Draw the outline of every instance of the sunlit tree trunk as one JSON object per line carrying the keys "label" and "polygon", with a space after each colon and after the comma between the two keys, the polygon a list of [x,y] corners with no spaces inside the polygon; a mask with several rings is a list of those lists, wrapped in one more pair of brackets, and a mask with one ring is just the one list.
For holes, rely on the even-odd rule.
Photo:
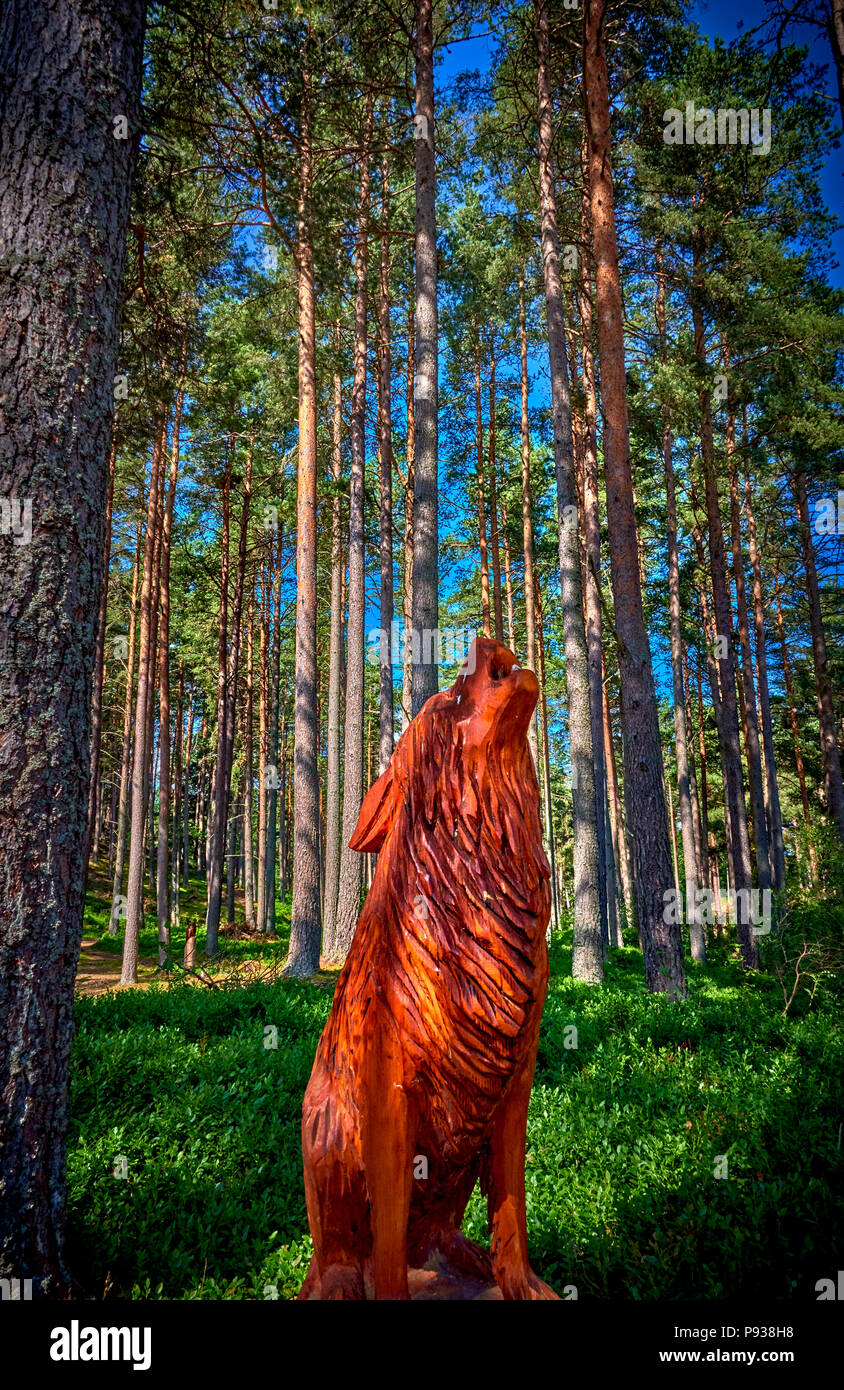
{"label": "sunlit tree trunk", "polygon": [[122,961],[121,984],[137,983],[138,938],[143,922],[144,830],[146,821],[148,792],[146,771],[150,754],[148,710],[153,673],[154,649],[152,612],[156,540],[163,475],[163,457],[166,438],[166,416],[161,415],[153,444],[140,598],[139,649],[139,667],[134,720],[134,748],[132,768],[129,856],[126,916]]}
{"label": "sunlit tree trunk", "polygon": [[391,382],[392,365],[390,333],[390,262],[389,239],[390,185],[389,160],[385,157],[382,162],[382,195],[381,218],[383,229],[380,248],[379,288],[378,353],[379,389],[378,404],[379,472],[380,572],[379,713],[379,772],[383,772],[392,757],[394,736],[392,625],[393,620],[392,481],[393,466],[391,413],[392,409]]}
{"label": "sunlit tree trunk", "polygon": [[680,925],[666,915],[664,894],[671,884],[671,860],[667,812],[661,774],[661,739],[650,649],[644,620],[628,431],[623,325],[613,191],[608,78],[602,31],[605,0],[584,0],[584,76],[603,415],[604,419],[603,445],[612,584],[619,654],[626,810],[636,864],[633,886],[636,903],[636,918],[642,942],[646,982],[649,990],[681,998],[686,992]]}
{"label": "sunlit tree trunk", "polygon": [[485,486],[485,463],[482,400],[481,371],[481,349],[479,333],[476,344],[475,375],[477,488],[479,548],[481,593],[482,631],[484,636],[488,638],[492,636],[489,576],[489,562],[486,517]]}
{"label": "sunlit tree trunk", "polygon": [[[338,364],[333,375],[332,454],[331,474],[334,491],[332,497],[332,555],[327,732],[327,747],[323,916],[325,927],[324,954],[330,958],[333,953],[341,848],[340,800],[341,786],[341,701],[344,654],[343,576],[344,554],[342,535],[342,501],[339,491],[342,475],[342,380]],[[335,353],[339,359],[341,326],[339,320],[335,324],[334,337]]]}
{"label": "sunlit tree trunk", "polygon": [[753,604],[759,708],[765,769],[766,800],[770,824],[770,843],[774,889],[781,890],[785,883],[785,864],[782,817],[774,749],[767,665],[767,643],[765,631],[765,606],[763,596],[761,568],[754,511],[752,507],[750,473],[745,476],[745,507],[748,524],[748,545],[752,576]]}
{"label": "sunlit tree trunk", "polygon": [[120,783],[112,894],[109,922],[109,936],[116,936],[119,922],[124,915],[122,890],[128,829],[129,796],[130,790],[132,739],[132,717],[135,669],[139,574],[141,555],[141,526],[139,521],[136,532],[136,544],[132,580],[127,648],[127,666],[122,733]]}
{"label": "sunlit tree trunk", "polygon": [[310,76],[306,68],[300,150],[300,182],[296,255],[299,344],[299,422],[297,494],[295,707],[294,724],[294,853],[290,943],[286,972],[301,977],[312,975],[319,966],[321,931],[320,904],[319,795],[317,728],[317,561],[316,528],[317,502],[315,353],[315,303],[312,232],[313,158],[310,124]]}
{"label": "sunlit tree trunk", "polygon": [[438,687],[438,644],[434,638],[438,625],[438,334],[435,165],[433,0],[415,0],[414,50],[416,78],[416,168],[415,172],[416,208],[415,245],[416,275],[415,428],[413,590],[413,634],[419,645],[419,662],[414,662],[412,674],[412,704],[414,716]]}
{"label": "sunlit tree trunk", "polygon": [[559,255],[559,241],[551,155],[552,137],[547,0],[536,0],[536,33],[538,42],[539,168],[542,250],[552,396],[562,618],[566,664],[574,836],[574,880],[575,914],[572,970],[574,977],[597,983],[603,979],[603,963],[594,762],[591,733],[587,644],[583,618],[577,503]]}
{"label": "sunlit tree trunk", "polygon": [[805,473],[798,471],[793,476],[793,487],[797,508],[809,612],[815,680],[817,696],[828,813],[838,832],[840,838],[844,841],[844,791],[834,708],[828,671],[826,645],[814,547],[812,540]]}
{"label": "sunlit tree trunk", "polygon": [[366,98],[365,130],[360,163],[359,207],[355,254],[354,364],[350,437],[351,460],[349,515],[349,564],[342,843],[333,954],[339,961],[345,958],[351,944],[359,914],[362,878],[361,854],[349,847],[358,819],[364,791],[363,745],[365,705],[365,533],[364,502],[367,354],[367,264],[370,176],[369,159],[373,114],[373,99],[371,93]]}
{"label": "sunlit tree trunk", "polygon": [[816,883],[818,875],[817,857],[812,837],[812,822],[801,742],[793,692],[782,608],[779,575],[775,561],[773,568],[777,621],[780,640],[784,682],[789,709],[791,729],[803,811],[804,821],[806,828],[812,881]]}

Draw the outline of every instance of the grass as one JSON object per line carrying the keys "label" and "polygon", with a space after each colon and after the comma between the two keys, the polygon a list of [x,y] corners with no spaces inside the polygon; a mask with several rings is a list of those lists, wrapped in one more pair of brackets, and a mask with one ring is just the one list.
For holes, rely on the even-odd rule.
{"label": "grass", "polygon": [[[833,1276],[840,1263],[844,1178],[840,1128],[844,1110],[844,1044],[837,993],[799,1001],[785,1018],[781,989],[768,974],[747,979],[723,947],[715,965],[691,970],[689,1002],[676,1006],[643,990],[640,955],[632,947],[614,954],[602,989],[572,982],[566,935],[552,945],[552,977],[543,1024],[528,1130],[527,1189],[529,1240],[534,1268],[560,1292],[573,1284],[580,1298],[675,1299],[737,1296],[814,1299],[817,1279]],[[301,1169],[299,1124],[302,1096],[332,997],[325,985],[280,981],[213,990],[172,982],[78,1000],[69,1163],[71,1250],[76,1275],[93,1296],[185,1299],[295,1297],[310,1256]],[[485,1241],[485,1204],[476,1190],[463,1229]],[[155,933],[145,929],[144,950],[155,952]],[[260,945],[263,953],[283,951],[280,942]]]}

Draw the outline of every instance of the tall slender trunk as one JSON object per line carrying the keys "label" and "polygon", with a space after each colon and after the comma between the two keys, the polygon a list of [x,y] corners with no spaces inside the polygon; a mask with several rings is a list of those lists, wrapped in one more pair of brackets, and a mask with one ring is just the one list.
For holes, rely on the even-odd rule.
{"label": "tall slender trunk", "polygon": [[477,492],[482,622],[483,637],[491,637],[491,618],[488,547],[486,517],[485,486],[485,467],[481,375],[481,354],[480,333],[477,335],[475,369]]}
{"label": "tall slender trunk", "polygon": [[504,555],[504,568],[507,621],[507,643],[509,648],[515,652],[515,629],[513,591],[511,569],[511,559],[506,502],[502,496],[501,506],[502,522],[502,543]]}
{"label": "tall slender trunk", "polygon": [[761,566],[758,547],[755,517],[752,505],[750,472],[745,474],[745,507],[748,524],[748,546],[751,565],[757,676],[765,771],[766,800],[770,824],[770,845],[774,889],[779,890],[785,886],[785,862],[782,817],[774,749],[768,677],[765,626],[765,606],[763,596]]}
{"label": "tall slender trunk", "polygon": [[87,848],[84,860],[84,871],[87,880],[88,864],[92,840],[96,842],[98,838],[95,828],[102,736],[102,705],[105,659],[105,638],[107,622],[113,498],[117,443],[117,423],[115,419],[109,456],[108,487],[106,503],[104,553],[103,558],[103,579],[98,612],[94,660],[91,724],[90,777],[87,828]]}
{"label": "tall slender trunk", "polygon": [[[741,687],[744,699],[746,723],[746,746],[758,881],[760,890],[771,890],[772,877],[765,802],[764,782],[750,636],[744,565],[742,547],[738,480],[735,465],[735,421],[731,412],[728,418],[727,447],[729,474],[731,545],[736,598],[741,676]],[[725,371],[728,367],[729,358],[725,358]]]}
{"label": "tall slender trunk", "polygon": [[364,500],[367,359],[367,261],[370,181],[369,156],[372,127],[373,99],[371,93],[367,97],[364,138],[360,164],[359,210],[355,254],[354,366],[350,437],[351,453],[349,545],[349,587],[347,637],[347,667],[344,747],[343,831],[336,921],[333,948],[336,959],[344,959],[351,945],[360,906],[362,867],[361,855],[349,847],[360,812],[364,788],[363,748],[365,705],[365,533]]}
{"label": "tall slender trunk", "polygon": [[[262,560],[259,593],[259,763],[260,769],[258,807],[258,857],[257,918],[258,932],[263,933],[265,929],[266,911],[266,836],[267,814],[267,784],[269,776],[268,729],[269,695],[269,651],[270,629],[271,585],[269,568],[270,562],[268,556]],[[271,536],[267,542],[271,546]]]}
{"label": "tall slender trunk", "polygon": [[550,741],[545,671],[544,631],[541,586],[537,575],[535,591],[537,644],[538,650],[543,753],[542,761],[543,798],[545,817],[545,833],[551,868],[552,906],[552,919],[555,930],[559,930],[560,921],[555,839],[553,824],[550,773]]}
{"label": "tall slender trunk", "polygon": [[[723,639],[718,644],[718,666],[720,682],[721,712],[720,732],[733,861],[732,869],[733,891],[747,894],[752,888],[751,858],[744,793],[735,669],[732,650],[732,612],[727,578],[726,559],[715,458],[709,385],[705,381],[698,392],[701,426],[700,432],[709,538],[709,555],[715,623],[715,637]],[[703,312],[703,279],[702,246],[699,231],[693,237],[693,280],[691,298],[696,357],[702,368],[706,366],[705,334]],[[738,913],[737,934],[744,963],[747,968],[758,968],[758,944],[744,912]]]}
{"label": "tall slender trunk", "polygon": [[828,814],[836,826],[840,838],[844,841],[844,790],[835,716],[828,672],[825,636],[814,548],[812,541],[805,473],[799,471],[794,474],[792,482],[797,508],[809,611],[813,658],[825,779]]}
{"label": "tall slender trunk", "polygon": [[132,739],[132,716],[135,666],[139,574],[141,555],[141,525],[139,521],[136,530],[135,558],[133,567],[127,651],[127,666],[122,733],[120,782],[112,895],[108,930],[110,936],[117,936],[118,922],[125,914],[124,901],[122,895],[126,845],[127,841]]}
{"label": "tall slender trunk", "polygon": [[780,640],[784,681],[789,709],[796,766],[798,775],[804,819],[806,826],[812,882],[816,882],[818,875],[817,857],[811,833],[812,823],[803,756],[788,658],[786,637],[782,606],[778,568],[775,561],[773,567],[777,621]]}
{"label": "tall slender trunk", "polygon": [[590,716],[594,762],[599,874],[598,879],[602,919],[602,935],[609,941],[611,911],[606,863],[610,846],[606,836],[607,794],[603,733],[601,577],[601,559],[597,451],[597,397],[593,345],[592,289],[590,266],[591,222],[588,170],[585,143],[582,150],[581,231],[581,269],[579,291],[579,308],[582,336],[582,384],[584,399],[584,418],[582,434],[582,525],[585,564],[584,605],[588,660]]}
{"label": "tall slender trunk", "polygon": [[438,529],[438,336],[435,163],[433,0],[415,0],[414,50],[416,78],[416,223],[415,227],[416,283],[415,427],[413,601],[413,641],[419,643],[418,661],[414,661],[412,675],[412,707],[414,716],[438,687]]}
{"label": "tall slender trunk", "polygon": [[255,870],[253,828],[254,801],[254,605],[255,575],[253,569],[250,582],[246,621],[247,652],[246,661],[246,684],[244,730],[244,770],[243,793],[244,822],[243,827],[244,864],[244,910],[245,928],[249,933],[255,929]]}
{"label": "tall slender trunk", "polygon": [[[535,575],[534,541],[532,516],[533,504],[531,477],[531,450],[529,406],[528,345],[526,319],[524,274],[520,272],[519,279],[520,403],[521,496],[522,512],[522,543],[524,564],[525,646],[527,668],[536,671]],[[535,767],[539,768],[537,727],[537,717],[535,710],[528,729],[528,739]],[[478,389],[480,372],[478,362]]]}
{"label": "tall slender trunk", "polygon": [[[632,926],[635,921],[629,848],[625,827],[619,784],[612,725],[612,720],[604,665],[602,681],[602,723],[604,758],[607,777],[607,797],[609,821],[615,873],[615,898],[623,904],[626,922]],[[619,924],[617,927],[616,946],[621,947],[624,942]],[[608,885],[612,889],[613,879],[608,872]]]}
{"label": "tall slender trunk", "polygon": [[551,150],[552,138],[547,0],[536,0],[536,29],[538,48],[539,169],[542,249],[551,380],[558,523],[561,599],[568,696],[568,718],[572,781],[575,911],[572,970],[574,977],[597,983],[603,979],[603,943],[598,876],[599,872],[594,761],[591,732],[587,644],[583,616],[577,502],[559,258],[559,243]]}
{"label": "tall slender trunk", "polygon": [[[341,693],[344,656],[343,645],[344,632],[342,598],[344,558],[342,536],[342,501],[339,490],[342,474],[342,381],[338,364],[333,377],[332,462],[332,558],[327,737],[326,828],[325,835],[323,913],[326,937],[324,946],[325,956],[332,956],[341,851],[340,828],[341,756]],[[339,360],[341,326],[339,320],[335,324],[335,351]]]}
{"label": "tall slender trunk", "polygon": [[612,584],[619,655],[626,806],[636,862],[633,886],[648,989],[682,997],[686,992],[681,930],[678,924],[666,920],[664,894],[672,881],[667,812],[661,774],[661,740],[651,656],[644,620],[628,431],[623,324],[613,190],[608,79],[602,31],[604,0],[584,0],[584,76],[599,343],[604,427],[603,441]]}
{"label": "tall slender trunk", "polygon": [[[279,518],[273,599],[274,617],[270,666],[270,698],[268,741],[268,765],[273,771],[267,788],[266,815],[265,891],[264,898],[265,915],[261,930],[268,935],[274,935],[276,931],[277,824],[279,789],[281,784],[279,746],[280,663],[281,657],[281,584],[283,563],[284,523],[283,514]],[[280,491],[280,501],[283,507],[285,480],[282,476]]]}
{"label": "tall slender trunk", "polygon": [[227,447],[222,492],[222,515],[217,665],[216,750],[209,821],[208,859],[207,868],[206,955],[213,956],[218,953],[218,935],[222,895],[222,877],[225,842],[227,799],[226,776],[226,724],[227,702],[229,579],[230,561],[230,502],[234,435],[230,433]]}
{"label": "tall slender trunk", "polygon": [[294,736],[294,856],[290,943],[286,972],[301,977],[312,975],[319,965],[321,930],[320,905],[319,794],[317,727],[317,561],[316,530],[317,499],[315,349],[315,303],[311,207],[313,180],[313,158],[310,123],[310,75],[306,68],[300,151],[300,185],[296,252],[299,326],[299,425],[297,499],[295,701]]}
{"label": "tall slender trunk", "polygon": [[411,246],[408,298],[406,401],[407,433],[406,460],[406,472],[404,492],[404,557],[403,600],[402,726],[405,730],[411,721],[413,709],[412,682],[413,573],[414,538],[415,444],[415,320],[413,286],[415,277],[414,250]]}
{"label": "tall slender trunk", "polygon": [[500,539],[499,529],[496,462],[496,364],[495,345],[493,340],[490,350],[488,445],[489,452],[488,459],[490,506],[490,545],[492,565],[492,601],[495,637],[500,643],[504,640],[501,585]]}
{"label": "tall slender trunk", "polygon": [[393,621],[392,482],[393,467],[391,414],[392,410],[391,385],[392,365],[390,331],[390,257],[389,238],[390,176],[389,159],[385,156],[382,162],[382,198],[381,217],[383,229],[380,248],[378,346],[379,393],[378,402],[380,561],[379,719],[379,773],[385,770],[392,756],[394,736],[392,625]]}
{"label": "tall slender trunk", "polygon": [[[705,931],[698,919],[697,905],[698,867],[691,799],[690,760],[686,722],[685,688],[683,678],[678,536],[673,458],[673,439],[670,406],[665,402],[662,407],[663,427],[663,461],[665,478],[669,592],[669,604],[674,723],[681,833],[683,851],[685,916],[688,924],[692,959],[700,964],[706,961]],[[667,356],[665,285],[661,250],[657,250],[656,318],[660,342],[660,355],[664,363]]]}
{"label": "tall slender trunk", "polygon": [[152,455],[140,600],[139,667],[134,720],[134,750],[132,772],[127,912],[122,961],[121,984],[135,984],[137,979],[138,940],[143,921],[144,837],[148,793],[146,772],[149,754],[148,733],[148,714],[149,692],[153,677],[152,608],[156,538],[163,474],[163,456],[166,439],[166,416],[162,415],[157,428]]}
{"label": "tall slender trunk", "polygon": [[180,385],[176,398],[173,427],[168,491],[162,526],[159,635],[159,799],[157,837],[157,871],[156,894],[158,937],[158,961],[160,968],[165,965],[169,953],[171,924],[169,870],[169,847],[171,800],[170,754],[170,681],[169,658],[170,630],[170,556],[175,494],[178,476],[181,421],[185,386]]}
{"label": "tall slender trunk", "polygon": [[[190,772],[193,738],[195,688],[192,681],[186,729],[183,766],[183,846],[182,881],[185,890],[189,889],[190,859]],[[198,810],[198,788],[197,790],[197,812]]]}

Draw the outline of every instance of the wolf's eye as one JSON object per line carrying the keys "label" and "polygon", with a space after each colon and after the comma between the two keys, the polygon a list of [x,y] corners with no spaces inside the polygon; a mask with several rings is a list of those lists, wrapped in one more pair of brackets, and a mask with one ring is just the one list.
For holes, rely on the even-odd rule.
{"label": "wolf's eye", "polygon": [[494,663],[491,667],[490,673],[492,681],[499,681],[505,678],[507,674],[507,671],[505,667],[499,663]]}

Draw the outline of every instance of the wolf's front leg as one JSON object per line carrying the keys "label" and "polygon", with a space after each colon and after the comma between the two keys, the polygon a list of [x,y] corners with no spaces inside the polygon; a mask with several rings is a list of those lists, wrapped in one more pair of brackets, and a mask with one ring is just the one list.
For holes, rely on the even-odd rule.
{"label": "wolf's front leg", "polygon": [[404,1060],[393,1022],[386,1010],[378,1006],[372,1034],[368,1044],[358,1100],[361,1114],[361,1135],[366,1184],[369,1196],[372,1243],[372,1261],[376,1300],[408,1300],[407,1259],[407,1234],[412,1182],[413,1142],[410,1106],[405,1088]]}
{"label": "wolf's front leg", "polygon": [[531,1049],[527,1061],[515,1075],[496,1116],[490,1147],[488,1190],[488,1208],[492,1233],[491,1248],[494,1276],[506,1300],[556,1300],[559,1296],[531,1270],[528,1257],[525,1200],[525,1162],[527,1114],[535,1064],[535,1049]]}

